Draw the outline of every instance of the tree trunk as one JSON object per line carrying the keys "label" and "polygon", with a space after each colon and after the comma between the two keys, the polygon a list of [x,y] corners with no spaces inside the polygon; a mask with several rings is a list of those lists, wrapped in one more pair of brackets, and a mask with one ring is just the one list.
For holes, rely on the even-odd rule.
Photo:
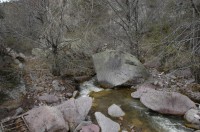
{"label": "tree trunk", "polygon": [[55,76],[60,76],[60,69],[58,57],[57,55],[54,55],[53,59],[52,68],[52,74]]}
{"label": "tree trunk", "polygon": [[56,50],[58,50],[56,45],[52,45],[53,53],[53,57],[52,70],[52,74],[55,76],[60,76],[60,68],[59,64],[58,51]]}

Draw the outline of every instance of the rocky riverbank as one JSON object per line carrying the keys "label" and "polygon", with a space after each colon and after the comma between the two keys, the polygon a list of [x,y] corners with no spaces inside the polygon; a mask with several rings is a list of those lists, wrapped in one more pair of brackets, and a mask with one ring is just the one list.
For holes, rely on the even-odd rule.
{"label": "rocky riverbank", "polygon": [[[183,116],[190,125],[186,126],[199,129],[199,122],[200,116],[198,107],[191,99],[186,96],[188,90],[198,93],[199,85],[193,83],[194,81],[188,69],[176,71],[168,73],[160,72],[153,68],[146,68],[134,57],[126,53],[112,51],[108,51],[106,56],[103,54],[98,54],[93,57],[94,60],[97,77],[87,82],[83,81],[90,79],[90,76],[68,77],[56,77],[51,74],[42,60],[36,57],[24,57],[24,66],[22,79],[24,80],[24,88],[25,94],[22,94],[21,99],[16,105],[13,100],[5,102],[0,108],[1,112],[5,115],[1,117],[15,117],[19,115],[26,115],[25,119],[31,132],[44,131],[65,131],[98,132],[101,130],[103,132],[132,131],[167,131],[166,125],[171,129],[179,131],[179,129],[175,127],[172,128],[165,124],[165,127],[155,128],[148,120],[156,122],[150,114],[147,114],[147,121],[144,121],[142,116],[136,116],[138,114],[138,110],[145,113],[149,111],[149,109],[157,112],[163,114],[179,115],[182,118],[177,121],[181,123],[181,130],[186,131],[191,131],[192,129],[184,128],[182,121],[184,122]],[[107,88],[122,89],[129,87],[129,91],[125,89],[121,94],[117,92],[116,97],[111,96],[116,92]],[[106,100],[100,100],[104,102],[96,104],[96,98],[106,97],[107,93],[108,97],[109,105],[107,105]],[[100,65],[98,59],[103,55],[105,61]],[[164,117],[163,121],[171,122],[172,119]],[[93,91],[95,95],[91,94],[90,96],[94,97],[94,100],[87,96]],[[138,103],[138,98],[143,105],[139,106]],[[122,96],[121,101],[119,101],[122,94],[126,93],[126,96]],[[109,91],[104,93],[102,95],[100,91]],[[135,113],[129,112],[135,109]],[[155,118],[162,117],[162,115],[159,115]],[[105,89],[98,87],[102,85]],[[16,91],[16,93],[21,93],[21,91]],[[9,120],[9,118],[7,118],[2,121]],[[127,106],[123,107],[124,102]],[[98,106],[95,105],[102,105],[102,108]],[[191,86],[191,90],[187,88]],[[133,103],[137,101],[137,105]],[[180,117],[172,117],[176,119]],[[128,116],[132,119],[127,119]],[[125,103],[127,100],[128,104]]]}

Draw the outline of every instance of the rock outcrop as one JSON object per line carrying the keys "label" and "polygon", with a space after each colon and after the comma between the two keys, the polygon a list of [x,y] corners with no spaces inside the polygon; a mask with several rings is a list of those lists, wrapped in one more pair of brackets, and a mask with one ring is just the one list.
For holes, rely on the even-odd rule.
{"label": "rock outcrop", "polygon": [[134,82],[138,82],[138,80],[143,80],[143,79],[148,77],[148,75],[149,75],[147,71],[140,61],[134,56],[128,53],[123,52],[119,51],[111,50],[107,50],[104,52],[98,53],[94,55],[93,56],[93,60],[95,68],[97,75],[98,82],[104,87],[111,87],[121,85],[128,82],[131,82],[132,85]]}

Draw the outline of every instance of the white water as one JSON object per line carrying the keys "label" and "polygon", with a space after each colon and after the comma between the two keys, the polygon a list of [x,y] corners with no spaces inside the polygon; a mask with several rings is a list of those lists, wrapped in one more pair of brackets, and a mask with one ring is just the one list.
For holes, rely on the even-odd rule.
{"label": "white water", "polygon": [[103,89],[96,86],[94,84],[95,79],[93,78],[92,80],[84,82],[84,83],[80,85],[80,96],[89,96],[89,93],[93,91],[96,92],[102,91]]}

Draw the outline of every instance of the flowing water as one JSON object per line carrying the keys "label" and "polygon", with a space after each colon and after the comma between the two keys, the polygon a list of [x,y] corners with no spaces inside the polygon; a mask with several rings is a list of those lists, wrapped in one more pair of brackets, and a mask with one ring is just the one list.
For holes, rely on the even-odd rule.
{"label": "flowing water", "polygon": [[[81,92],[81,96],[88,96],[88,95],[94,98],[92,110],[94,112],[98,111],[101,112],[108,117],[117,122],[121,125],[121,129],[124,130],[131,131],[131,127],[138,131],[145,132],[191,132],[194,130],[185,127],[184,124],[185,123],[183,117],[172,116],[166,115],[162,115],[155,112],[151,111],[144,106],[144,105],[140,103],[140,101],[131,97],[131,93],[135,90],[128,88],[121,88],[113,90],[104,90],[94,85],[94,80],[90,80],[90,81],[83,83],[80,87]],[[109,116],[107,110],[110,105],[115,104],[119,105],[126,114],[123,118],[113,118]]]}

